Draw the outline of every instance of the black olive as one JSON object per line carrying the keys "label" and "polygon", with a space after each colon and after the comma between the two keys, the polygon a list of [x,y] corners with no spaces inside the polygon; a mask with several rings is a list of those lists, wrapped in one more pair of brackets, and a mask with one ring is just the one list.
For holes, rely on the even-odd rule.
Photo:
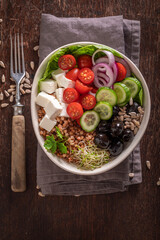
{"label": "black olive", "polygon": [[98,132],[103,133],[108,133],[110,131],[111,123],[108,121],[103,120],[103,121],[100,122],[97,128]]}
{"label": "black olive", "polygon": [[107,133],[108,131],[109,130],[104,127],[98,127],[98,133]]}
{"label": "black olive", "polygon": [[110,141],[106,134],[100,133],[96,135],[94,139],[94,143],[99,147],[101,148],[105,148],[104,149],[108,147],[110,143]]}
{"label": "black olive", "polygon": [[127,114],[132,113],[130,112],[134,112],[138,113],[138,109],[139,105],[137,102],[134,102],[133,105],[130,106],[129,104],[127,107],[127,111],[126,109]]}
{"label": "black olive", "polygon": [[133,131],[129,129],[125,129],[122,134],[122,139],[124,142],[128,142],[132,140],[134,136]]}
{"label": "black olive", "polygon": [[118,139],[115,138],[111,144],[110,143],[108,150],[109,148],[109,151],[112,156],[116,156],[120,154],[123,150],[124,144],[123,146],[123,142]]}
{"label": "black olive", "polygon": [[116,137],[120,136],[122,134],[124,127],[124,126],[123,122],[119,121],[113,121],[111,125],[111,136]]}

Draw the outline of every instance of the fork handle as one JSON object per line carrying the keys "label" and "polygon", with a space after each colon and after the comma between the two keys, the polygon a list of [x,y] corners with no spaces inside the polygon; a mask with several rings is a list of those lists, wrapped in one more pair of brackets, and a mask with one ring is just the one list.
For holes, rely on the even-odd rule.
{"label": "fork handle", "polygon": [[24,192],[26,189],[26,172],[25,153],[25,121],[24,116],[20,115],[15,115],[17,116],[13,116],[12,121],[12,145],[11,164],[11,187],[12,191],[17,192]]}

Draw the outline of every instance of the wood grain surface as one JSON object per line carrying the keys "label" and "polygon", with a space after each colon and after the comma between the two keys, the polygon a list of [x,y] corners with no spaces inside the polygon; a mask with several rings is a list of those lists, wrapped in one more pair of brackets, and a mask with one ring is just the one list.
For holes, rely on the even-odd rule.
{"label": "wood grain surface", "polygon": [[[160,188],[156,184],[160,175],[160,127],[160,89],[159,42],[160,38],[159,18],[160,8],[158,0],[136,0],[132,1],[120,0],[89,0],[91,1],[82,0],[1,0],[0,18],[4,19],[0,26],[0,37],[2,44],[0,47],[0,60],[4,61],[6,68],[0,70],[0,78],[3,73],[7,76],[6,87],[9,83],[9,33],[20,30],[24,31],[26,68],[31,74],[33,80],[34,73],[29,66],[30,61],[35,61],[35,69],[38,65],[38,58],[37,53],[33,51],[33,47],[38,44],[39,36],[40,17],[42,12],[53,14],[59,17],[99,17],[113,15],[122,15],[126,18],[140,20],[141,22],[141,42],[140,69],[145,78],[151,93],[152,107],[150,122],[146,132],[141,142],[141,150],[143,173],[143,183],[139,185],[131,186],[128,192],[104,195],[73,197],[40,197],[36,188],[36,148],[37,142],[32,128],[30,110],[30,95],[22,97],[22,103],[25,105],[24,114],[26,121],[26,153],[27,175],[27,191],[23,193],[13,193],[10,188],[11,157],[11,130],[13,109],[9,107],[0,110],[0,240],[13,240],[17,239],[30,240],[35,239],[44,240],[48,239],[61,240],[95,240],[99,239],[103,240],[107,239],[114,240],[156,240],[160,239]],[[145,160],[151,161],[151,171],[147,170]]]}

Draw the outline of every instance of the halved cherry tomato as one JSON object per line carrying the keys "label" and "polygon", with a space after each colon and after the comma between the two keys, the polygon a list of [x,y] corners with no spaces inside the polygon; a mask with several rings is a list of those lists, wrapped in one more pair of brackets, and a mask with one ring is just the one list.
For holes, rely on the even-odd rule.
{"label": "halved cherry tomato", "polygon": [[58,65],[61,69],[66,70],[72,69],[76,64],[76,60],[73,55],[71,55],[67,54],[69,55],[64,55],[60,57],[58,61]]}
{"label": "halved cherry tomato", "polygon": [[83,95],[81,98],[80,102],[83,108],[87,110],[93,109],[95,107],[96,103],[96,99],[93,95],[89,94],[85,94],[87,95]]}
{"label": "halved cherry tomato", "polygon": [[92,57],[88,55],[81,55],[78,59],[78,64],[79,68],[86,68],[84,67],[91,68],[92,66]]}
{"label": "halved cherry tomato", "polygon": [[83,68],[79,71],[78,76],[78,77],[81,81],[82,82],[85,84],[91,84],[93,82],[94,78],[94,73],[91,69],[87,68]]}
{"label": "halved cherry tomato", "polygon": [[92,90],[92,87],[89,87],[84,84],[78,80],[76,80],[75,85],[76,90],[81,94],[83,94],[87,93]]}
{"label": "halved cherry tomato", "polygon": [[75,119],[79,119],[83,114],[83,109],[80,103],[74,102],[70,103],[67,107],[67,112],[70,117],[70,118]]}
{"label": "halved cherry tomato", "polygon": [[65,77],[72,80],[72,81],[76,81],[78,78],[79,69],[77,68],[73,68],[73,69],[68,72],[67,72]]}
{"label": "halved cherry tomato", "polygon": [[80,122],[80,118],[79,118],[77,119],[76,120],[77,124],[80,126],[81,126]]}
{"label": "halved cherry tomato", "polygon": [[118,75],[116,81],[122,81],[126,76],[126,72],[127,74],[126,68],[120,63],[116,63],[118,68]]}
{"label": "halved cherry tomato", "polygon": [[63,93],[63,100],[67,103],[69,103],[77,101],[79,97],[79,94],[76,89],[72,88],[66,88]]}

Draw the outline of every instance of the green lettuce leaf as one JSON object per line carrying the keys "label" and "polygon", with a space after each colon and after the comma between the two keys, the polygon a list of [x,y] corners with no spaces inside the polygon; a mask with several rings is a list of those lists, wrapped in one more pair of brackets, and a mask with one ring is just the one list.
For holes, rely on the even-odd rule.
{"label": "green lettuce leaf", "polygon": [[[115,50],[112,48],[102,45],[88,45],[84,46],[80,48],[73,52],[72,53],[76,58],[80,56],[81,55],[86,54],[92,56],[95,51],[99,49],[101,50],[105,50],[109,51],[113,53],[113,55],[118,57],[123,58],[121,54],[120,54]],[[106,55],[104,54],[102,53],[102,55]]]}
{"label": "green lettuce leaf", "polygon": [[142,106],[143,106],[143,101],[144,95],[142,87],[139,92],[134,99],[134,101],[138,103]]}
{"label": "green lettuce leaf", "polygon": [[87,46],[83,46],[75,51],[72,52],[72,56],[73,54],[75,58],[80,57],[78,56],[82,55],[86,54],[92,56],[95,51],[96,51],[96,47],[93,45],[85,45]]}
{"label": "green lettuce leaf", "polygon": [[[136,96],[135,95],[134,101],[141,105],[142,106],[143,106],[143,102],[144,94],[142,84],[141,85],[141,86],[140,90]],[[131,76],[135,78],[141,83],[140,81],[132,71]]]}
{"label": "green lettuce leaf", "polygon": [[67,47],[68,49],[68,53],[72,54],[73,52],[83,47],[83,45],[74,45]]}

